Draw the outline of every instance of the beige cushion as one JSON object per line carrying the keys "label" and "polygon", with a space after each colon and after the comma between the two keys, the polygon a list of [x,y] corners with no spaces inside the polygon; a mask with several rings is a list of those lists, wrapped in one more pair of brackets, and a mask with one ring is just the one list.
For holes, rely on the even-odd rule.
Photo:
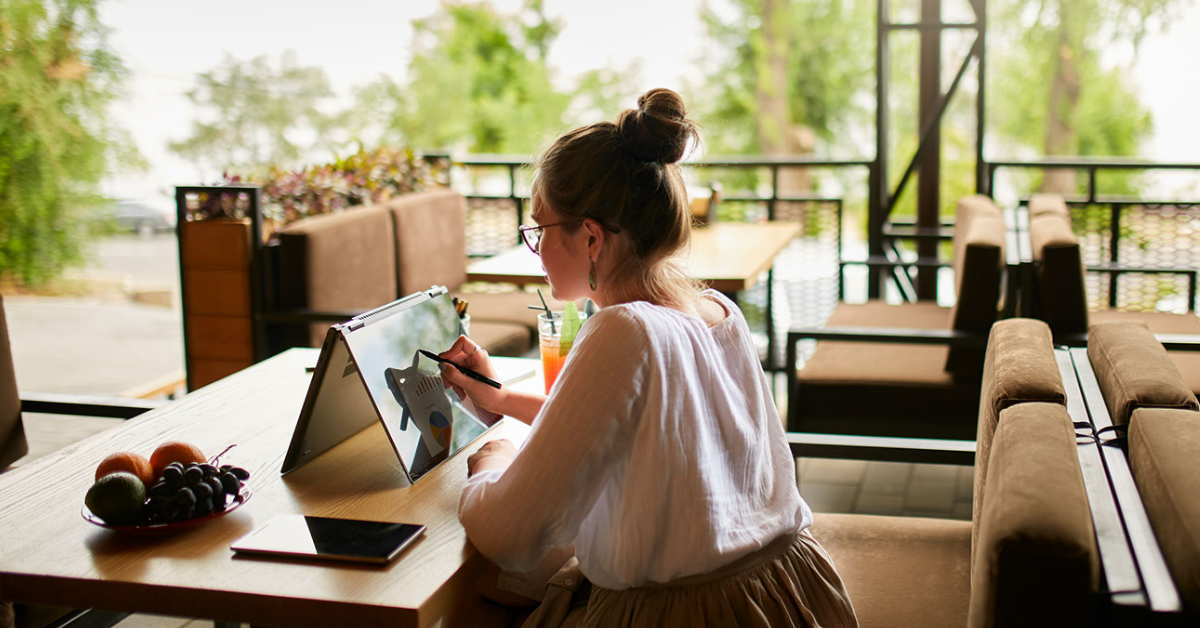
{"label": "beige cushion", "polygon": [[1047,211],[1030,219],[1030,238],[1034,258],[1039,264],[1037,268],[1038,284],[1043,319],[1049,323],[1054,333],[1081,333],[1086,331],[1089,320],[1083,265],[1078,239],[1072,231],[1069,215],[1054,211]]}
{"label": "beige cushion", "polygon": [[395,223],[396,268],[400,294],[404,296],[439,284],[455,291],[466,279],[467,258],[466,239],[466,222],[467,204],[464,196],[452,190],[435,190],[405,195],[389,201],[383,206],[393,214]]}
{"label": "beige cushion", "polygon": [[1110,321],[1091,325],[1089,329],[1088,355],[1114,424],[1127,424],[1132,413],[1138,407],[1155,407],[1199,409],[1197,399],[1185,382],[1163,347],[1144,324],[1126,321]]}
{"label": "beige cushion", "polygon": [[847,589],[861,628],[950,627],[960,628],[966,624],[970,585],[969,561],[970,525],[967,521],[923,518],[817,513],[812,531],[813,535],[829,554]]}
{"label": "beige cushion", "polygon": [[[1044,322],[1031,319],[1016,318],[997,322],[990,333],[985,362],[983,383],[978,406],[977,420],[973,515],[972,520],[977,524],[981,518],[992,440],[1002,410],[1019,403],[1028,402],[1047,402],[1065,405],[1065,393],[1055,357],[1049,328]],[[972,536],[977,536],[977,526]]]}
{"label": "beige cushion", "polygon": [[1131,469],[1160,546],[1181,595],[1192,612],[1200,611],[1200,498],[1200,475],[1197,471],[1200,464],[1200,414],[1190,411],[1170,409],[1142,408],[1134,411],[1130,427],[1128,443]]}
{"label": "beige cushion", "polygon": [[[280,299],[283,307],[303,307],[324,311],[364,311],[389,303],[400,296],[397,292],[393,230],[390,212],[381,205],[308,218],[288,225],[281,231],[279,255]],[[310,325],[310,346],[321,346],[329,323]]]}
{"label": "beige cushion", "polygon": [[[1000,210],[986,197],[976,195],[959,201],[954,238],[954,264],[957,296],[952,312],[952,329],[986,334],[995,320],[1000,302],[1006,230]],[[948,352],[945,369],[959,378],[978,381],[981,372],[984,350],[979,348],[951,347]]]}
{"label": "beige cushion", "polygon": [[0,294],[0,471],[28,453],[28,446],[22,422],[20,402],[3,304],[3,298]]}
{"label": "beige cushion", "polygon": [[1034,217],[1049,213],[1051,213],[1069,217],[1070,212],[1061,195],[1055,194],[1035,194],[1028,203],[1030,216]]}
{"label": "beige cushion", "polygon": [[[820,341],[810,359],[797,373],[798,387],[788,402],[793,428],[823,432],[851,432],[911,436],[972,437],[979,392],[975,386],[957,384],[944,369],[948,348],[943,346],[885,343]],[[894,305],[878,302],[863,304],[839,304],[827,323],[829,327],[886,327],[920,329],[948,329],[950,310],[931,303]],[[841,427],[852,421],[858,428]]]}
{"label": "beige cushion", "polygon": [[[1191,334],[1200,335],[1200,319],[1194,314],[1178,314],[1155,312],[1131,312],[1113,310],[1092,313],[1092,321],[1101,322],[1120,320],[1141,322],[1145,324],[1153,334]],[[1186,385],[1195,395],[1200,396],[1200,351],[1168,351],[1167,354],[1178,369]]]}
{"label": "beige cushion", "polygon": [[1098,587],[1099,564],[1088,503],[1078,459],[1076,437],[1070,417],[1062,405],[1046,403],[1025,403],[1004,409],[994,437],[992,454],[987,469],[988,481],[973,566],[969,625],[976,628],[1046,626],[1051,627],[1091,625],[1090,596]]}

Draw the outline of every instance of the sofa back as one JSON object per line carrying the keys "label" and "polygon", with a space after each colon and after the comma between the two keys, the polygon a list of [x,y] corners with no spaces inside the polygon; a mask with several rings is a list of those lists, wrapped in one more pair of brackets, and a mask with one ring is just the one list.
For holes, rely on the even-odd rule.
{"label": "sofa back", "polygon": [[[280,306],[285,309],[301,308],[330,312],[365,311],[434,285],[442,285],[454,290],[465,281],[467,260],[465,237],[466,199],[452,190],[435,190],[406,195],[372,206],[304,219],[288,225],[280,232],[277,274]],[[320,347],[329,323],[312,324],[303,342]]]}
{"label": "sofa back", "polygon": [[1187,611],[1194,617],[1200,615],[1200,498],[1200,475],[1197,471],[1197,464],[1200,459],[1200,413],[1190,410],[1162,408],[1141,408],[1133,410],[1128,435],[1128,451],[1130,468],[1164,558]]}
{"label": "sofa back", "polygon": [[1148,407],[1200,410],[1197,400],[1170,357],[1144,323],[1128,321],[1106,321],[1089,326],[1087,353],[1114,425],[1128,424],[1135,410]]}
{"label": "sofa back", "polygon": [[1088,325],[1088,309],[1081,249],[1077,236],[1073,232],[1069,211],[1061,197],[1054,195],[1037,195],[1030,202],[1030,240],[1035,263],[1041,316],[1056,334],[1085,332]]}
{"label": "sofa back", "polygon": [[987,467],[988,491],[978,526],[978,539],[973,548],[973,564],[968,625],[974,628],[1047,626],[1053,627],[1094,625],[1092,595],[1099,590],[1099,559],[1087,496],[1078,456],[1075,429],[1064,405],[1031,401],[1004,409],[994,435],[991,457]]}
{"label": "sofa back", "polygon": [[467,201],[463,195],[449,189],[431,191],[399,197],[383,205],[391,212],[395,229],[396,269],[400,296],[427,289],[433,285],[445,286],[453,291],[467,280],[467,256],[466,233]]}
{"label": "sofa back", "polygon": [[977,545],[980,522],[983,516],[993,438],[1004,411],[1019,404],[1038,402],[1065,406],[1066,396],[1055,356],[1049,328],[1044,322],[1032,319],[1014,318],[996,322],[990,334],[986,351],[977,426],[972,535],[973,547]]}
{"label": "sofa back", "polygon": [[[1002,214],[988,196],[974,195],[961,198],[957,205],[953,245],[954,251],[953,266],[955,273],[957,299],[951,313],[952,326],[954,330],[986,334],[997,319],[997,313],[1001,306],[1002,284],[1006,230]],[[959,378],[978,380],[984,355],[983,349],[968,347],[951,347],[948,353],[945,370]]]}

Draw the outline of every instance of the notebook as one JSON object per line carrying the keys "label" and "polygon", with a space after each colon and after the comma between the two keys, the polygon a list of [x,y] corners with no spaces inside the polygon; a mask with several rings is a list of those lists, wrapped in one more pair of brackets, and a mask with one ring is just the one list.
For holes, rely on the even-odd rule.
{"label": "notebook", "polygon": [[417,353],[420,348],[439,354],[449,348],[461,333],[461,324],[445,287],[434,286],[329,328],[281,472],[287,474],[379,420],[410,483],[418,480],[498,422],[502,416],[479,409],[444,386],[437,363]]}

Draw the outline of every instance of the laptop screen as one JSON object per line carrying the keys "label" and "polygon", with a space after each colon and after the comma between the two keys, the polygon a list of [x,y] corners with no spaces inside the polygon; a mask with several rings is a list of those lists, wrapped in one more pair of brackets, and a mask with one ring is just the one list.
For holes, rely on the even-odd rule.
{"label": "laptop screen", "polygon": [[420,348],[437,354],[449,349],[460,333],[460,325],[448,292],[442,293],[407,307],[408,303],[398,304],[393,313],[368,318],[364,326],[345,335],[358,369],[398,456],[414,482],[438,464],[468,444],[485,430],[484,425],[472,415],[452,390],[444,388],[437,363],[419,354]]}

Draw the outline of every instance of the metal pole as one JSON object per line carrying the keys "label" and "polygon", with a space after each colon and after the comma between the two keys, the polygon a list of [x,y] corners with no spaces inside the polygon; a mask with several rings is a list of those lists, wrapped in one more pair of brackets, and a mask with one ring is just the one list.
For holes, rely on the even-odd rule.
{"label": "metal pole", "polygon": [[[888,0],[877,0],[876,96],[876,150],[875,161],[870,174],[871,181],[868,208],[868,253],[870,257],[882,258],[884,254],[882,227],[888,200],[887,162],[889,137],[887,119],[889,114],[887,85],[888,81]],[[874,299],[881,297],[882,270],[875,266],[868,266],[868,297]]]}
{"label": "metal pole", "polygon": [[[940,129],[941,123],[940,118],[932,129],[928,138],[928,147],[919,158],[919,167],[917,197],[917,227],[935,229],[940,226]],[[920,30],[921,54],[918,124],[931,117],[941,97],[941,44],[942,28]],[[937,298],[937,268],[926,268],[918,267],[916,271],[916,297],[921,300],[933,300]],[[921,0],[921,20],[928,23],[941,23],[941,0]],[[936,240],[920,239],[916,242],[918,259],[922,261],[936,261],[938,244]]]}

